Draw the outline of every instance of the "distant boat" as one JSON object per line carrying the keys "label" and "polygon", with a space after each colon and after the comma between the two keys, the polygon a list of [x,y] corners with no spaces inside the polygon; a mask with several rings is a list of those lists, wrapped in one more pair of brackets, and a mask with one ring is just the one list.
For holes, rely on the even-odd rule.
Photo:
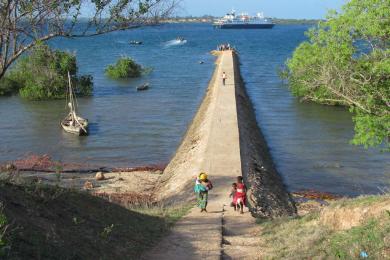
{"label": "distant boat", "polygon": [[244,13],[237,15],[233,9],[232,11],[220,19],[216,20],[213,24],[214,28],[225,29],[272,29],[275,24],[269,19],[264,17],[263,13],[259,13],[254,17]]}
{"label": "distant boat", "polygon": [[136,88],[138,92],[139,91],[143,91],[149,89],[149,83],[145,83],[141,85]]}
{"label": "distant boat", "polygon": [[68,84],[69,84],[67,96],[67,104],[70,111],[69,112],[67,116],[61,121],[61,125],[64,130],[69,133],[80,135],[87,135],[88,133],[88,120],[81,117],[77,115],[76,110],[76,98],[72,87],[70,74],[68,71]]}
{"label": "distant boat", "polygon": [[140,45],[144,43],[141,41],[130,41],[129,43],[133,45]]}
{"label": "distant boat", "polygon": [[182,43],[187,41],[185,39],[184,37],[183,37],[177,37],[176,40]]}

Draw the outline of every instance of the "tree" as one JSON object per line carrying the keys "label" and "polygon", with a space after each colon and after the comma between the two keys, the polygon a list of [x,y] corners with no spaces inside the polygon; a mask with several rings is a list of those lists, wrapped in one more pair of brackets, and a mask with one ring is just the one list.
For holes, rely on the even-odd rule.
{"label": "tree", "polygon": [[308,40],[300,45],[295,51],[292,58],[287,61],[285,75],[289,82],[292,93],[304,99],[324,104],[348,106],[353,113],[353,120],[355,124],[355,135],[352,143],[367,146],[377,146],[385,143],[389,149],[390,126],[390,0],[352,0],[342,7],[342,13],[331,11],[326,20],[307,32]]}
{"label": "tree", "polygon": [[[88,1],[82,0],[67,0],[63,1],[45,0],[0,0],[0,79],[2,78],[9,67],[25,52],[40,42],[46,41],[55,37],[75,37],[92,36],[106,33],[118,30],[122,30],[141,25],[155,23],[161,18],[168,16],[173,10],[179,0],[92,0]],[[89,18],[83,18],[83,10],[89,10]]]}
{"label": "tree", "polygon": [[105,68],[105,73],[110,77],[114,79],[129,78],[135,78],[141,76],[143,70],[142,66],[136,63],[135,61],[128,57],[123,57],[119,59],[118,59],[116,63],[117,64],[107,66],[106,70]]}
{"label": "tree", "polygon": [[92,94],[93,85],[92,80],[92,76],[89,75],[77,76],[77,69],[76,57],[74,54],[58,50],[53,50],[48,46],[44,44],[38,44],[32,48],[29,54],[20,58],[4,78],[12,82],[16,85],[17,89],[22,97],[30,100],[65,99],[68,86],[68,71],[72,79],[75,93],[79,96],[88,96]]}

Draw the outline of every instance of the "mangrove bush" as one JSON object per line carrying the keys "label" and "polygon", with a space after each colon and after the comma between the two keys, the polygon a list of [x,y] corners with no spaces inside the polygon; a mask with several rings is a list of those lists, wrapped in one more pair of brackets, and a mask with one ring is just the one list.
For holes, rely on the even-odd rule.
{"label": "mangrove bush", "polygon": [[4,77],[0,79],[0,96],[10,95],[14,93],[18,92],[18,86],[17,82],[14,81],[6,77]]}
{"label": "mangrove bush", "polygon": [[119,59],[118,59],[116,63],[116,64],[108,66],[105,71],[107,76],[108,76],[114,79],[129,78],[133,78],[141,76],[143,70],[141,66],[138,64],[132,59],[128,57],[123,57]]}
{"label": "mangrove bush", "polygon": [[51,50],[48,45],[41,44],[34,47],[30,53],[26,56],[21,58],[11,70],[1,81],[6,84],[1,84],[4,94],[8,94],[13,91],[18,90],[21,96],[24,98],[32,100],[57,99],[61,99],[66,97],[66,93],[68,86],[68,70],[72,79],[75,93],[80,96],[92,95],[93,86],[92,77],[88,75],[78,77],[76,59],[75,55],[67,52],[56,50]]}
{"label": "mangrove bush", "polygon": [[390,126],[390,0],[352,0],[342,7],[342,12],[331,11],[328,15],[327,20],[319,23],[317,27],[311,29],[307,32],[308,40],[299,45],[291,58],[287,61],[284,76],[288,79],[291,90],[293,94],[300,97],[304,100],[308,100],[324,104],[348,106],[353,113],[353,120],[355,124],[355,136],[351,143],[363,145],[366,147],[384,144],[389,148]]}

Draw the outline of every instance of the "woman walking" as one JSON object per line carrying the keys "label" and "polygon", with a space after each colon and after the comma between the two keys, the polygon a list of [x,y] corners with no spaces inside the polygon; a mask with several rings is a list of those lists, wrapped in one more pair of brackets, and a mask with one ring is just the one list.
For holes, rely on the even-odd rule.
{"label": "woman walking", "polygon": [[208,178],[207,174],[202,172],[199,175],[196,179],[195,183],[194,190],[196,194],[197,202],[197,206],[202,210],[199,212],[207,212],[207,209],[206,209],[208,201],[208,191],[212,189],[212,184],[208,179]]}

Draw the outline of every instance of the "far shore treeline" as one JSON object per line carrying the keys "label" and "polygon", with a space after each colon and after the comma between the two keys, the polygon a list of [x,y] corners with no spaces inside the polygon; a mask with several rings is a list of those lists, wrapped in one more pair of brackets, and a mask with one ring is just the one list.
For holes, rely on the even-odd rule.
{"label": "far shore treeline", "polygon": [[[160,22],[165,23],[210,23],[215,22],[213,21],[222,17],[218,17],[209,15],[205,15],[203,16],[179,16],[165,19]],[[317,23],[323,20],[319,19],[304,19],[282,18],[278,18],[274,17],[274,18],[270,17],[271,20],[272,18],[273,23],[281,25],[314,25],[319,24]]]}

